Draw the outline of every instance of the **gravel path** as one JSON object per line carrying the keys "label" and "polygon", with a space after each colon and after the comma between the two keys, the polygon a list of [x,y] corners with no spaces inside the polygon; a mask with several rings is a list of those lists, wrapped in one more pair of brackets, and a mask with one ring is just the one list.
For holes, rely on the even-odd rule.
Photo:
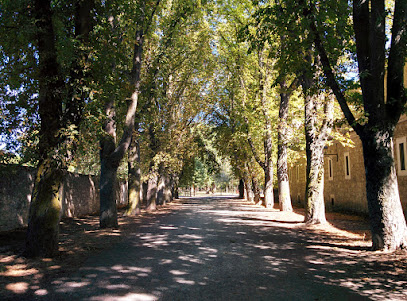
{"label": "gravel path", "polygon": [[307,300],[386,300],[406,297],[405,291],[401,291],[396,281],[381,284],[379,275],[372,281],[363,280],[369,270],[369,261],[359,259],[363,248],[332,244],[323,234],[314,236],[301,223],[302,217],[294,213],[281,219],[281,213],[275,210],[268,210],[250,205],[241,200],[218,197],[185,199],[172,205],[174,209],[171,213],[162,215],[139,227],[137,233],[133,233],[118,244],[90,258],[75,274],[54,280],[47,291],[37,290],[35,298],[39,300]]}

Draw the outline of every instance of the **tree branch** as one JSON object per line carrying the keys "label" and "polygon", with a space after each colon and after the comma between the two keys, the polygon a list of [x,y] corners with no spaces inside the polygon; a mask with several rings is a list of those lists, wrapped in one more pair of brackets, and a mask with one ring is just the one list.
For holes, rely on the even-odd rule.
{"label": "tree branch", "polygon": [[312,15],[311,10],[307,8],[302,11],[304,15],[310,22],[310,28],[313,35],[313,40],[316,48],[319,54],[324,73],[326,78],[326,83],[332,90],[349,124],[358,134],[362,134],[362,127],[356,120],[348,105],[345,97],[338,83],[335,78],[332,67],[329,60],[328,56],[317,29],[315,18]]}

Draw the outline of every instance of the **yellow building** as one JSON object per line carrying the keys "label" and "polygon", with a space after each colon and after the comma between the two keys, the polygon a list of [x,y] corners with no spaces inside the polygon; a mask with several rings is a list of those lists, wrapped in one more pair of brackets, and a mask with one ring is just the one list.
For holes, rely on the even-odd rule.
{"label": "yellow building", "polygon": [[[354,147],[343,147],[340,142],[335,141],[328,147],[324,151],[325,167],[324,190],[324,197],[327,210],[333,210],[348,211],[367,214],[368,212],[366,193],[366,185],[362,144],[356,132],[350,131],[350,138],[354,143]],[[399,187],[400,197],[405,216],[407,216],[407,115],[402,115],[395,130],[393,142],[395,163]],[[291,196],[293,204],[304,204],[305,200],[306,172],[306,160],[302,159],[289,169],[289,173]],[[404,84],[407,88],[407,63],[404,69]]]}

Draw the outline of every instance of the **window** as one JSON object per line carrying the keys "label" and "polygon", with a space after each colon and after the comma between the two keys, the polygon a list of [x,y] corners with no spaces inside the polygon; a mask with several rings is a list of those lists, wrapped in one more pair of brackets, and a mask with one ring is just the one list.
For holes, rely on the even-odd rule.
{"label": "window", "polygon": [[331,158],[328,158],[327,162],[328,164],[328,178],[331,182],[333,179],[333,162]]}
{"label": "window", "polygon": [[407,155],[406,149],[407,145],[406,144],[406,137],[396,138],[397,163],[397,167],[398,175],[405,176],[407,175],[407,170],[406,153]]}
{"label": "window", "polygon": [[334,207],[335,203],[335,197],[332,193],[330,196],[330,204],[332,208]]}
{"label": "window", "polygon": [[344,165],[345,175],[345,179],[351,179],[350,161],[350,159],[349,152],[345,152],[344,155]]}

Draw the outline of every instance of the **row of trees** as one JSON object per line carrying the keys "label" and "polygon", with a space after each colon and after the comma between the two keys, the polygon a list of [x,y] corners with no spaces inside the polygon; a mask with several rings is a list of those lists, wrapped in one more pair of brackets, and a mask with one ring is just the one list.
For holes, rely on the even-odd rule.
{"label": "row of trees", "polygon": [[31,205],[26,250],[28,256],[51,256],[57,251],[60,202],[58,192],[65,169],[98,173],[100,177],[101,227],[117,227],[117,214],[114,193],[116,177],[125,174],[129,184],[129,204],[127,215],[139,212],[141,182],[146,188],[146,209],[155,210],[157,196],[166,194],[181,181],[188,182],[198,162],[205,162],[212,171],[219,168],[217,156],[228,157],[236,177],[243,179],[248,199],[260,203],[260,186],[264,187],[264,206],[274,207],[273,189],[276,175],[280,210],[292,210],[288,181],[288,165],[298,157],[298,151],[305,150],[307,158],[306,220],[309,224],[325,222],[323,192],[323,148],[329,139],[339,137],[343,116],[362,140],[366,169],[367,191],[374,249],[396,249],[407,245],[407,229],[399,198],[391,144],[394,129],[404,108],[407,97],[402,81],[407,48],[407,4],[401,0],[388,4],[384,1],[326,1],[322,3],[309,0],[256,2],[248,1],[152,0],[114,1],[74,0],[64,3],[47,0],[2,1],[0,18],[1,56],[1,115],[7,117],[0,122],[2,138],[20,161],[38,166]]}
{"label": "row of trees", "polygon": [[[281,210],[291,210],[287,170],[287,151],[301,149],[304,144],[307,158],[306,209],[306,223],[325,223],[323,191],[324,158],[323,149],[328,140],[334,138],[347,141],[340,133],[344,131],[343,120],[358,134],[362,142],[366,173],[366,187],[374,249],[392,250],[407,247],[407,230],[399,195],[392,151],[392,139],[395,127],[406,105],[406,90],[403,84],[403,69],[406,62],[407,48],[407,4],[403,1],[330,1],[318,2],[305,0],[301,1],[237,2],[232,1],[219,25],[219,51],[225,63],[222,72],[222,85],[219,90],[221,101],[215,105],[213,120],[224,142],[225,137],[232,137],[226,146],[223,142],[218,146],[231,158],[237,174],[244,179],[247,191],[254,191],[255,202],[259,202],[258,191],[259,173],[263,175],[264,185],[264,206],[272,206],[273,161],[277,166],[277,178]],[[305,128],[305,143],[298,138],[298,128]],[[299,111],[303,113],[302,123],[297,116]],[[299,109],[298,101],[303,103],[304,111]]]}
{"label": "row of trees", "polygon": [[4,1],[1,5],[1,46],[2,62],[0,70],[3,79],[1,113],[8,117],[1,121],[2,136],[15,160],[15,154],[19,156],[17,162],[35,165],[38,169],[30,208],[26,250],[26,256],[53,256],[58,249],[58,236],[61,201],[58,193],[65,169],[100,174],[100,227],[105,228],[117,227],[117,213],[114,187],[117,177],[127,174],[129,183],[129,204],[127,215],[139,212],[141,183],[145,183],[147,210],[155,210],[157,198],[168,197],[191,160],[200,153],[206,152],[205,147],[200,147],[198,137],[202,130],[199,124],[204,115],[211,96],[212,77],[215,67],[210,43],[213,30],[207,20],[208,8],[200,1],[169,1],[151,0],[102,2],[91,0],[77,0],[66,2],[39,1]]}

